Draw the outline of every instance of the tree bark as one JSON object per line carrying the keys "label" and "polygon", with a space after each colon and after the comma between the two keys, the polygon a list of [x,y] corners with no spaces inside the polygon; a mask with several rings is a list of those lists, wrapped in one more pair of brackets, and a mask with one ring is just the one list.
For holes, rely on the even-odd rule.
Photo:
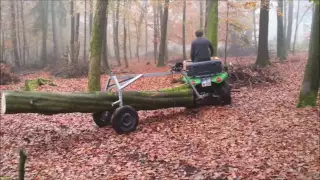
{"label": "tree bark", "polygon": [[296,22],[295,33],[294,37],[293,41],[294,39],[292,53],[295,54],[295,48],[297,36],[298,27],[299,23],[299,19],[300,5],[300,0],[298,0],[298,7],[296,8],[298,8],[296,16]]}
{"label": "tree bark", "polygon": [[108,5],[108,1],[106,0],[97,0],[96,9],[95,7],[96,11],[94,17],[94,21],[93,28],[90,45],[90,60],[89,64],[88,83],[88,89],[90,92],[95,91],[99,91],[101,90],[100,83],[100,71],[101,55],[103,36],[105,23],[106,15],[106,10]]}
{"label": "tree bark", "polygon": [[168,12],[169,0],[165,0],[165,4],[163,16],[161,26],[161,39],[160,43],[159,58],[157,66],[160,67],[160,66],[164,66],[165,56],[166,45],[167,33],[168,16]]}
{"label": "tree bark", "polygon": [[287,0],[282,0],[283,2],[282,1],[283,9],[283,25],[284,33],[284,37],[286,40],[286,36],[287,22]]}
{"label": "tree bark", "polygon": [[182,41],[183,47],[183,59],[185,60],[187,59],[186,54],[186,44],[185,40],[186,42],[186,37],[185,33],[186,29],[185,31],[186,17],[186,0],[183,0],[183,15],[182,24],[183,22],[182,31],[182,35],[183,35],[182,39],[183,43]]}
{"label": "tree bark", "polygon": [[51,1],[51,11],[52,25],[53,45],[53,60],[56,61],[57,56],[58,52],[57,47],[56,29],[56,22],[55,18],[56,20],[55,11],[55,1]]}
{"label": "tree bark", "polygon": [[228,41],[229,27],[229,2],[227,2],[227,11],[226,26],[226,32],[225,47],[225,53],[224,51],[225,57],[224,64],[227,64],[227,53]]}
{"label": "tree bark", "polygon": [[41,55],[42,67],[46,66],[47,64],[47,37],[48,21],[48,1],[41,1],[42,3],[42,16],[43,14],[42,21],[42,46]]}
{"label": "tree bark", "polygon": [[74,28],[74,4],[73,0],[70,0],[70,8],[71,22],[70,27],[71,25],[70,31],[71,29],[70,36],[70,49],[69,47],[70,53],[70,62],[67,63],[70,64],[68,65],[76,63],[75,62],[75,55],[74,48],[75,50],[74,45],[75,38],[74,31],[75,33]]}
{"label": "tree bark", "polygon": [[141,37],[140,39],[141,35],[141,27],[142,25],[145,11],[144,8],[140,7],[140,14],[138,23],[136,25],[136,35],[137,39],[136,52],[136,57],[138,60],[139,61],[140,61],[139,56],[140,41]]}
{"label": "tree bark", "polygon": [[158,33],[159,35],[158,30],[158,9],[156,3],[154,3],[153,8],[153,16],[154,20],[153,18],[154,22],[153,21],[154,25],[154,37],[153,41],[154,47],[154,62],[156,65],[157,61],[158,45]]}
{"label": "tree bark", "polygon": [[132,48],[131,43],[131,35],[130,26],[130,22],[128,18],[127,25],[128,29],[127,27],[128,41],[129,48],[128,46],[129,52],[129,56],[131,60],[132,58],[132,51],[131,46]]}
{"label": "tree bark", "polygon": [[[76,113],[74,112],[88,113],[102,111],[107,111],[114,110],[115,106],[111,104],[119,99],[116,93],[99,92],[83,93],[66,93],[58,92],[54,93],[50,92],[20,91],[6,91],[2,93],[2,98],[1,114],[31,113],[49,114],[66,113]],[[188,107],[192,106],[194,102],[192,89],[189,88],[185,89],[168,91],[144,92],[123,92],[123,101],[137,110],[152,110],[175,107]]]}
{"label": "tree bark", "polygon": [[208,11],[209,9],[207,16],[207,36],[208,38],[211,42],[213,46],[214,50],[214,56],[217,56],[218,44],[218,0],[211,0],[210,2],[209,0]]}
{"label": "tree bark", "polygon": [[258,44],[257,40],[257,36],[256,31],[257,33],[256,26],[256,9],[254,9],[253,12],[253,25],[254,29],[253,27],[254,33],[254,37],[255,49],[257,49]]}
{"label": "tree bark", "polygon": [[13,48],[14,62],[15,66],[18,68],[20,68],[20,62],[18,52],[17,42],[16,25],[15,8],[15,1],[10,1],[10,8],[12,20],[11,23],[11,36]]}
{"label": "tree bark", "polygon": [[203,29],[203,0],[198,1],[200,2],[200,29]]}
{"label": "tree bark", "polygon": [[19,180],[24,180],[25,172],[25,164],[27,157],[24,151],[21,149],[19,152]]}
{"label": "tree bark", "polygon": [[0,0],[0,61],[1,63],[4,62],[3,57],[3,41],[4,43],[3,39],[4,41],[2,26],[2,4]]}
{"label": "tree bark", "polygon": [[259,25],[259,36],[258,49],[258,53],[256,61],[256,66],[264,67],[270,64],[269,58],[268,43],[268,37],[269,11],[269,0],[261,0],[260,16]]}
{"label": "tree bark", "polygon": [[290,51],[291,43],[292,30],[293,14],[293,2],[294,1],[290,0],[287,2],[289,3],[288,12],[288,23],[287,27],[286,40],[286,50],[289,51]]}
{"label": "tree bark", "polygon": [[120,55],[119,39],[118,26],[119,28],[119,9],[120,1],[118,0],[116,0],[117,4],[116,3],[116,8],[113,12],[113,20],[114,36],[114,46],[115,54],[118,65],[119,66],[121,66]]}
{"label": "tree bark", "polygon": [[283,10],[283,0],[278,0],[278,11],[279,11],[277,15],[277,57],[282,61],[286,59],[286,54],[285,49],[286,51],[285,44],[285,38],[283,24],[283,16],[279,13],[281,12],[282,14]]}
{"label": "tree bark", "polygon": [[93,0],[90,0],[90,8],[89,23],[89,34],[91,38],[92,29],[93,17]]}
{"label": "tree bark", "polygon": [[[103,33],[102,49],[101,57],[102,55],[102,61],[101,59],[102,65],[107,69],[105,70],[110,70],[110,67],[108,61],[108,53],[107,38],[108,36],[107,35],[108,19],[108,15],[106,15],[106,17]],[[108,7],[107,8],[108,10]]]}
{"label": "tree bark", "polygon": [[17,30],[16,28],[17,34],[17,42],[18,52],[20,59],[20,64],[21,62],[23,66],[24,64],[24,59],[21,57],[23,57],[22,55],[22,51],[20,34],[20,28],[19,13],[20,9],[19,8],[19,4],[17,1],[16,6],[16,15],[17,19],[16,17]]}
{"label": "tree bark", "polygon": [[317,98],[318,93],[320,85],[320,54],[319,47],[320,49],[319,30],[319,26],[320,22],[319,18],[320,14],[320,5],[319,3],[315,3],[315,9],[312,23],[311,36],[310,35],[309,52],[308,61],[305,69],[304,78],[302,83],[302,87],[300,92],[299,101],[296,107],[316,106]]}
{"label": "tree bark", "polygon": [[86,52],[87,46],[86,48],[87,44],[87,1],[85,0],[84,4],[85,2],[85,6],[84,23],[84,43],[83,58],[85,64],[87,61],[87,56]]}
{"label": "tree bark", "polygon": [[[123,18],[123,34],[124,32],[123,41],[123,52],[124,52],[123,56],[125,63],[125,67],[127,68],[129,67],[128,63],[127,54],[127,36],[126,21],[126,17],[127,19],[126,14]],[[126,9],[126,5],[127,1],[124,1],[125,5],[124,5]]]}

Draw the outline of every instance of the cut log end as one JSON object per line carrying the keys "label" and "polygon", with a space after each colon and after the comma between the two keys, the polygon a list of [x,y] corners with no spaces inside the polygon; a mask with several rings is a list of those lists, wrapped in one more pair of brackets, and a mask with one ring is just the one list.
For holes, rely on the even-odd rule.
{"label": "cut log end", "polygon": [[6,111],[6,103],[5,94],[7,93],[3,92],[1,96],[1,115],[4,115]]}

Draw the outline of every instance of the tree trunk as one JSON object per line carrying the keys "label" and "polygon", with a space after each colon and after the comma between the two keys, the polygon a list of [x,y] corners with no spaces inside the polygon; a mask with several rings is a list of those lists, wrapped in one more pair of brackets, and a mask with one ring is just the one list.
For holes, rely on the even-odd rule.
{"label": "tree trunk", "polygon": [[319,26],[320,22],[319,18],[320,14],[320,5],[319,3],[315,3],[315,9],[313,17],[311,33],[309,47],[309,52],[308,61],[305,70],[304,77],[297,107],[314,106],[316,106],[317,98],[318,93],[320,85],[320,64],[319,57],[320,59],[320,54],[319,47],[320,49],[319,30]]}
{"label": "tree trunk", "polygon": [[145,16],[145,58],[147,61],[148,56],[147,58],[148,50],[148,26],[147,13]]}
{"label": "tree trunk", "polygon": [[26,35],[25,24],[24,19],[24,15],[23,0],[21,0],[20,3],[20,9],[22,25],[23,39],[23,64],[27,63],[25,62],[26,60],[26,50],[28,55],[29,54],[27,44]]}
{"label": "tree trunk", "polygon": [[17,41],[18,53],[20,58],[20,62],[24,65],[24,59],[22,59],[22,52],[21,48],[22,50],[21,43],[20,32],[20,28],[19,13],[19,4],[17,1],[16,8],[16,15],[17,19],[16,17],[17,30],[16,28],[17,34]]}
{"label": "tree trunk", "polygon": [[[88,113],[114,110],[116,107],[111,104],[119,99],[116,93],[99,92],[83,93],[63,93],[59,92],[55,93],[49,92],[21,91],[6,91],[2,93],[2,98],[1,114],[33,113],[47,114],[70,113],[80,112],[83,113]],[[137,110],[153,110],[174,107],[188,107],[193,106],[194,101],[192,89],[184,89],[186,90],[162,92],[123,92],[123,99],[124,103],[131,106]],[[94,26],[93,28],[93,34],[95,33]]]}
{"label": "tree trunk", "polygon": [[77,63],[78,62],[80,47],[79,35],[80,19],[80,13],[77,13],[76,24],[76,29],[75,40],[74,44],[75,48],[75,63]]}
{"label": "tree trunk", "polygon": [[143,21],[144,16],[144,12],[140,12],[140,14],[138,24],[136,24],[136,35],[137,39],[136,52],[136,57],[138,60],[139,61],[140,61],[139,56],[140,41],[141,33],[141,28]]}
{"label": "tree trunk", "polygon": [[27,157],[23,150],[21,149],[19,152],[19,180],[24,180],[25,176],[25,164]]}
{"label": "tree trunk", "polygon": [[90,8],[89,23],[89,34],[91,38],[92,29],[93,17],[93,0],[90,0]]}
{"label": "tree trunk", "polygon": [[119,39],[118,29],[119,25],[118,27],[119,21],[119,9],[120,1],[118,0],[116,0],[117,4],[116,3],[116,8],[113,12],[113,20],[114,36],[114,47],[116,59],[118,63],[118,66],[121,66],[120,56]]}
{"label": "tree trunk", "polygon": [[[126,22],[126,18],[124,15],[123,20],[123,34],[124,32],[123,41],[123,52],[124,52],[123,56],[125,63],[125,68],[128,68],[129,67],[128,63],[127,54],[127,35]],[[126,0],[125,3],[127,3]]]}
{"label": "tree trunk", "polygon": [[3,39],[4,41],[2,26],[2,4],[0,0],[0,61],[1,63],[4,62],[3,57],[3,41],[4,43]]}
{"label": "tree trunk", "polygon": [[226,32],[225,47],[225,51],[224,53],[225,57],[224,64],[227,64],[227,53],[228,41],[229,27],[229,21],[228,23],[229,19],[229,4],[227,1],[227,16],[226,20],[227,18],[226,23]]}
{"label": "tree trunk", "polygon": [[185,33],[186,29],[185,31],[186,17],[186,0],[183,0],[183,13],[182,26],[183,24],[182,29],[182,39],[183,43],[182,41],[183,47],[183,59],[185,60],[187,59],[186,54],[186,37]]}
{"label": "tree trunk", "polygon": [[87,56],[86,52],[87,46],[86,48],[87,44],[87,1],[85,0],[84,4],[85,2],[85,6],[84,23],[84,45],[83,56],[83,60],[86,65],[87,60]]}
{"label": "tree trunk", "polygon": [[290,0],[287,2],[289,3],[288,12],[288,23],[287,27],[286,40],[286,47],[287,45],[286,50],[289,51],[290,51],[291,42],[292,30],[293,14],[293,2],[294,1]]}
{"label": "tree trunk", "polygon": [[214,56],[217,56],[218,38],[218,0],[211,0],[210,2],[209,0],[208,11],[209,9],[207,16],[207,36],[208,38],[211,42],[213,46],[214,50]]}
{"label": "tree trunk", "polygon": [[56,22],[55,18],[56,20],[55,9],[55,4],[54,6],[55,1],[51,1],[51,11],[52,23],[52,27],[53,43],[53,60],[56,61],[57,55],[58,54],[57,47],[56,29]]}
{"label": "tree trunk", "polygon": [[298,7],[296,8],[298,8],[296,16],[296,23],[295,32],[293,46],[292,53],[295,54],[295,48],[297,36],[298,26],[299,22],[299,18],[300,6],[300,0],[298,0]]}
{"label": "tree trunk", "polygon": [[42,16],[43,14],[42,21],[42,46],[41,55],[42,67],[46,66],[47,64],[47,40],[48,18],[48,1],[42,1]]}
{"label": "tree trunk", "polygon": [[255,63],[257,66],[264,67],[270,64],[269,58],[268,45],[268,37],[269,11],[269,0],[261,0],[260,16],[259,25],[259,36],[258,49],[258,53],[256,61],[256,63]]}
{"label": "tree trunk", "polygon": [[282,0],[283,2],[282,1],[283,11],[283,25],[284,33],[284,37],[286,40],[286,36],[287,22],[287,1],[286,0]]}
{"label": "tree trunk", "polygon": [[153,41],[154,47],[154,62],[156,65],[157,61],[158,41],[158,33],[159,35],[158,30],[158,9],[156,3],[153,6],[153,10],[154,26],[154,37]]}
{"label": "tree trunk", "polygon": [[165,55],[166,45],[165,47],[167,36],[167,32],[168,16],[168,12],[169,0],[165,0],[165,4],[163,16],[161,26],[161,39],[160,43],[159,58],[157,66],[162,66],[166,65],[164,63],[165,59]]}
{"label": "tree trunk", "polygon": [[285,40],[283,24],[283,17],[284,16],[280,15],[280,11],[282,14],[283,10],[283,0],[278,0],[278,11],[279,11],[277,15],[277,57],[282,61],[286,59],[285,44]]}
{"label": "tree trunk", "polygon": [[[128,50],[129,48],[129,55],[131,60],[132,58],[132,51],[131,46],[132,48],[131,43],[131,37],[130,26],[130,22],[128,19],[127,24],[127,28],[128,26],[127,30],[128,38],[128,44],[129,42],[128,46],[129,44]],[[129,2],[130,4],[130,1]]]}
{"label": "tree trunk", "polygon": [[254,37],[255,49],[257,49],[258,44],[257,40],[257,36],[256,31],[257,33],[256,26],[256,9],[254,9],[253,12],[253,25],[254,29],[253,27],[254,33]]}
{"label": "tree trunk", "polygon": [[70,8],[71,22],[70,27],[71,25],[70,31],[71,29],[70,36],[70,49],[69,47],[70,53],[70,62],[68,62],[69,65],[75,63],[75,60],[74,45],[75,38],[74,31],[74,4],[73,0],[70,0]]}
{"label": "tree trunk", "polygon": [[203,0],[198,1],[200,2],[200,29],[203,29]]}
{"label": "tree trunk", "polygon": [[10,1],[11,15],[12,19],[11,22],[11,36],[13,48],[14,62],[15,66],[18,68],[20,68],[20,62],[18,52],[17,41],[16,26],[15,9],[15,1]]}
{"label": "tree trunk", "polygon": [[106,0],[97,0],[96,9],[95,7],[96,11],[94,17],[94,21],[93,28],[90,45],[90,60],[89,64],[88,83],[88,89],[90,92],[95,91],[99,91],[101,90],[100,83],[100,72],[101,54],[103,38],[104,28],[105,30],[106,10],[108,5],[108,1]]}

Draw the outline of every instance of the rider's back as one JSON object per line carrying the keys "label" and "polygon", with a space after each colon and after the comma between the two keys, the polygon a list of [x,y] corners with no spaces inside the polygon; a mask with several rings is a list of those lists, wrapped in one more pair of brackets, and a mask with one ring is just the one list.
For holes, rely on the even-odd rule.
{"label": "rider's back", "polygon": [[209,49],[211,44],[209,40],[207,38],[201,37],[196,38],[198,39],[193,40],[191,47],[192,55],[191,55],[194,62],[205,61],[206,61],[210,60],[211,54],[212,54]]}

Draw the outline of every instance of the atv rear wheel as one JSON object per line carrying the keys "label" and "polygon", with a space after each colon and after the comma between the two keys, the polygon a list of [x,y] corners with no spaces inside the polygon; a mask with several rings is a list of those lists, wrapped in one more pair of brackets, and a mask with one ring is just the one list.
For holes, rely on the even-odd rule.
{"label": "atv rear wheel", "polygon": [[111,120],[112,112],[104,111],[100,112],[98,112],[92,113],[92,115],[93,119],[97,126],[101,128],[101,127],[105,127],[111,125]]}
{"label": "atv rear wheel", "polygon": [[223,82],[221,85],[220,97],[221,105],[230,105],[231,103],[231,89],[228,83],[227,82]]}

